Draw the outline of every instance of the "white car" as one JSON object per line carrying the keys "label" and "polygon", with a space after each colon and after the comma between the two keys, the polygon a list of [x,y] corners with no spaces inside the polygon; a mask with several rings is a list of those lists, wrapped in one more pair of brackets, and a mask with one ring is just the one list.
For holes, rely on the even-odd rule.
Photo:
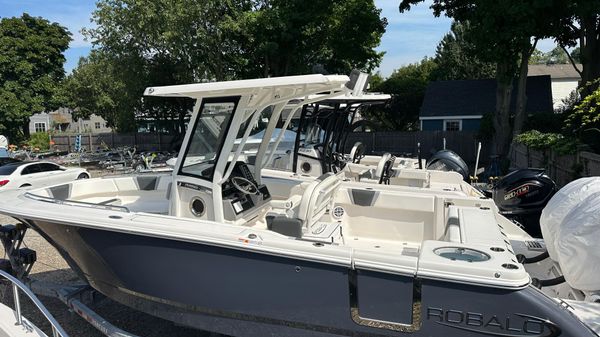
{"label": "white car", "polygon": [[29,187],[40,187],[64,183],[79,179],[86,179],[90,178],[90,174],[85,169],[79,168],[69,168],[63,167],[51,162],[43,161],[38,161],[34,162],[18,162],[8,163],[0,166],[0,191],[8,189],[15,189]]}

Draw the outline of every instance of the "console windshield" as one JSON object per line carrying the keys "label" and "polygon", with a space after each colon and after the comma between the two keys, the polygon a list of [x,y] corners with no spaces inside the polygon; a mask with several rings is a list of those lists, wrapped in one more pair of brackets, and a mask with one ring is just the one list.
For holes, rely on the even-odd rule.
{"label": "console windshield", "polygon": [[237,100],[223,100],[217,101],[212,100],[203,102],[197,119],[193,126],[189,143],[184,156],[180,173],[210,180],[212,179],[216,157],[226,137],[231,119],[237,104]]}

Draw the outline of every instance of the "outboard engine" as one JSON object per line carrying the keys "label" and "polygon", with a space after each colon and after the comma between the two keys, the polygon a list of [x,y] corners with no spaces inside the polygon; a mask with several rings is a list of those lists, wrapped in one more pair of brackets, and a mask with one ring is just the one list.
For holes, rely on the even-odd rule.
{"label": "outboard engine", "polygon": [[492,196],[497,206],[502,214],[522,224],[527,232],[534,237],[541,237],[539,222],[539,218],[542,211],[552,196],[556,193],[557,189],[555,182],[546,174],[544,169],[536,169],[528,168],[526,169],[519,169],[512,172],[505,176],[496,183],[492,191]]}
{"label": "outboard engine", "polygon": [[454,152],[450,150],[440,150],[431,157],[427,163],[426,169],[430,170],[447,171],[453,171],[458,173],[462,175],[464,180],[467,181],[469,180],[469,170],[467,165],[461,157]]}

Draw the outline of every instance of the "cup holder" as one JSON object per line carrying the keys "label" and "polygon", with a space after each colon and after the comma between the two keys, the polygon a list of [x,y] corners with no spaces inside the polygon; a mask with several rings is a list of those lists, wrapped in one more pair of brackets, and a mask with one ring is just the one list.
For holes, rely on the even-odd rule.
{"label": "cup holder", "polygon": [[439,256],[453,261],[458,260],[458,261],[477,262],[481,262],[486,261],[490,259],[489,255],[483,252],[476,250],[468,248],[458,247],[441,247],[433,250],[434,253]]}

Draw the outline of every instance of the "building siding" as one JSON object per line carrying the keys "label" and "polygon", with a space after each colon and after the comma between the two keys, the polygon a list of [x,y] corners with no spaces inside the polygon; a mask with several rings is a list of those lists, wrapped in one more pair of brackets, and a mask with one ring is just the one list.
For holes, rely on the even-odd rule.
{"label": "building siding", "polygon": [[481,119],[463,119],[462,122],[462,131],[479,131],[481,122]]}
{"label": "building siding", "polygon": [[563,105],[562,100],[568,97],[573,91],[577,89],[578,83],[578,79],[553,79],[552,84],[553,106],[555,110],[561,108]]}
{"label": "building siding", "polygon": [[444,120],[441,119],[437,120],[422,120],[422,131],[432,131],[443,130],[443,121]]}

